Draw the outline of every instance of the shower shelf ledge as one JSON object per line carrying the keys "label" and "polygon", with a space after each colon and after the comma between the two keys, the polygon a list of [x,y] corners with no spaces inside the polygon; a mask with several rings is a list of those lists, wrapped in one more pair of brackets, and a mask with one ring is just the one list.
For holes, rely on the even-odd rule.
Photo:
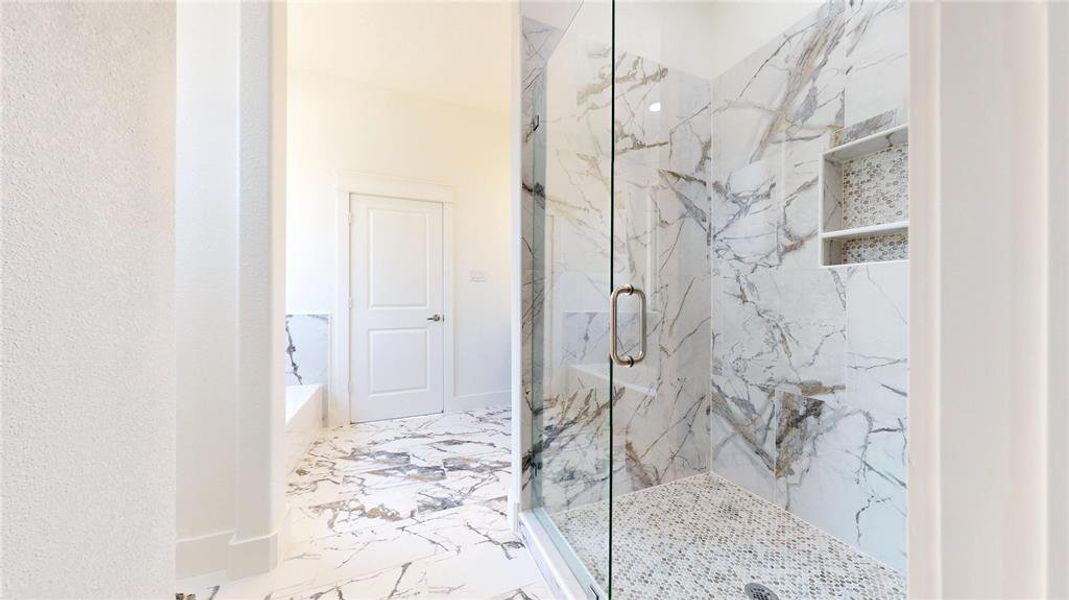
{"label": "shower shelf ledge", "polygon": [[862,237],[867,237],[876,234],[882,234],[891,233],[908,230],[909,224],[908,220],[901,221],[830,231],[825,231],[820,234],[823,239],[850,239]]}
{"label": "shower shelf ledge", "polygon": [[889,260],[882,260],[857,262],[841,263],[824,265],[824,269],[837,270],[846,269],[876,265],[901,264],[908,264],[908,259],[893,259]]}

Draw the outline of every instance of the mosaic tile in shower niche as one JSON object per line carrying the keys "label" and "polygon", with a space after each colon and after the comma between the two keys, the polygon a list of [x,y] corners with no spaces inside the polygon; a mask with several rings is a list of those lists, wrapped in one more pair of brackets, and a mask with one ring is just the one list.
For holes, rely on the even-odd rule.
{"label": "mosaic tile in shower niche", "polygon": [[885,149],[844,162],[842,166],[842,181],[843,229],[903,221],[908,218],[908,145],[894,145]]}
{"label": "mosaic tile in shower niche", "polygon": [[903,232],[844,240],[841,247],[841,263],[858,263],[897,260],[908,258],[908,234]]}

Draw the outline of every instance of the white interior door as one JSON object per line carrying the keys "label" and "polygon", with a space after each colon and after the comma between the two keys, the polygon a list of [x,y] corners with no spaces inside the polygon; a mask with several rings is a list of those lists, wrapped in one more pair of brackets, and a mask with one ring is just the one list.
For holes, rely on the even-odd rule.
{"label": "white interior door", "polygon": [[440,203],[356,195],[350,197],[353,224],[350,229],[352,306],[351,311],[351,413],[353,423],[443,412],[444,398],[444,319],[452,316],[443,314],[443,207]]}

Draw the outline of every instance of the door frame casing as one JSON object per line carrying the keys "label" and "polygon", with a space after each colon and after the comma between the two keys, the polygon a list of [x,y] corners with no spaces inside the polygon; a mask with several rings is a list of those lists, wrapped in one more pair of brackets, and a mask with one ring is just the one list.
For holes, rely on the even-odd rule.
{"label": "door frame casing", "polygon": [[338,173],[336,189],[336,256],[335,302],[332,322],[330,384],[327,421],[331,427],[352,423],[351,404],[352,383],[350,366],[351,348],[351,259],[352,195],[359,195],[440,203],[443,208],[443,327],[443,406],[448,407],[454,395],[454,331],[453,322],[456,316],[454,297],[454,217],[455,193],[453,187],[428,182],[350,171],[342,171]]}

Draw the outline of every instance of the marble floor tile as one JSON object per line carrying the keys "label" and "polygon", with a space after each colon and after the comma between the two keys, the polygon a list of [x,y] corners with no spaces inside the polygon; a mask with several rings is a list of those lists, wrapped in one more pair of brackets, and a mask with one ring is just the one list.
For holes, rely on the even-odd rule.
{"label": "marble floor tile", "polygon": [[385,523],[396,523],[400,521],[462,506],[501,499],[507,496],[509,475],[507,466],[502,470],[486,473],[454,473],[440,480],[379,487],[361,482],[352,482],[326,488],[321,486],[316,493],[316,497],[330,495],[325,501],[305,504],[299,495],[291,508],[291,534],[294,539],[311,539],[355,531]]}
{"label": "marble floor tile", "polygon": [[539,581],[516,589],[494,598],[493,600],[553,600],[555,597],[547,584],[543,581]]}
{"label": "marble floor tile", "polygon": [[300,468],[291,475],[286,498],[291,507],[290,540],[283,562],[272,572],[197,590],[199,600],[438,598],[490,599],[503,598],[550,598],[533,560],[511,528],[507,515],[509,412],[492,410],[353,425],[329,431],[317,442]]}

